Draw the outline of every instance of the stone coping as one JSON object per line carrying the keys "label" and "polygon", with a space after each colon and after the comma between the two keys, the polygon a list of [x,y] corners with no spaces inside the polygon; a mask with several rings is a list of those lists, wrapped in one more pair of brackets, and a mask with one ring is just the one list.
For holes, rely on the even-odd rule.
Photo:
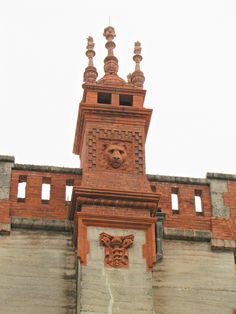
{"label": "stone coping", "polygon": [[11,226],[14,228],[32,229],[36,229],[52,231],[72,231],[73,229],[73,224],[71,221],[67,220],[53,220],[38,218],[27,218],[11,217]]}
{"label": "stone coping", "polygon": [[[206,185],[210,185],[210,181],[207,179],[228,180],[236,181],[236,174],[213,173],[207,172],[206,178],[195,178],[189,177],[173,176],[159,175],[147,174],[148,180],[152,182],[162,182],[177,183],[183,184]],[[82,168],[74,168],[54,166],[43,165],[21,164],[16,163],[13,167],[12,170],[33,171],[43,172],[60,173],[65,173],[82,175]],[[9,162],[14,163],[15,161],[15,157],[6,155],[0,155],[0,162]]]}
{"label": "stone coping", "polygon": [[236,174],[232,174],[216,173],[207,173],[207,179],[211,179],[224,180],[231,180],[236,181]]}
{"label": "stone coping", "polygon": [[212,249],[219,250],[230,250],[234,251],[236,248],[236,240],[232,240],[216,239],[212,239],[211,241],[211,245]]}
{"label": "stone coping", "polygon": [[4,155],[0,155],[0,162],[9,162],[14,163],[15,161],[15,157],[13,156]]}
{"label": "stone coping", "polygon": [[76,174],[81,175],[82,173],[82,169],[78,168],[57,167],[53,166],[37,165],[20,164],[15,164],[12,169],[15,170],[30,171],[45,172],[56,173],[60,173],[67,174],[65,173],[72,174]]}
{"label": "stone coping", "polygon": [[211,231],[205,230],[198,230],[182,229],[170,228],[164,227],[164,238],[166,239],[183,240],[198,241],[203,242],[207,241],[208,242],[210,241],[212,236]]}
{"label": "stone coping", "polygon": [[152,175],[148,174],[147,177],[149,181],[163,182],[176,183],[187,184],[204,185],[208,185],[210,184],[207,179],[198,178],[182,177],[172,176],[156,175]]}

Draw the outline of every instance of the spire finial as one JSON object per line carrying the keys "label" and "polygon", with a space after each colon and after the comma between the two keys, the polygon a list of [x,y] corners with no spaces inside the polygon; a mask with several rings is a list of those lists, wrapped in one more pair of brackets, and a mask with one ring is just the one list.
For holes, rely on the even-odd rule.
{"label": "spire finial", "polygon": [[84,75],[84,82],[89,83],[95,83],[98,75],[96,68],[94,66],[93,62],[93,58],[95,55],[95,51],[93,50],[95,45],[92,37],[90,35],[87,39],[87,47],[86,56],[87,56],[89,60],[88,65],[85,70]]}
{"label": "spire finial", "polygon": [[142,60],[141,52],[142,48],[141,47],[141,43],[138,41],[136,41],[134,47],[134,54],[133,59],[135,62],[135,70],[132,74],[131,79],[132,84],[136,87],[138,87],[143,88],[143,84],[145,80],[144,74],[143,73],[140,69],[140,63]]}
{"label": "spire finial", "polygon": [[116,45],[113,40],[116,37],[115,30],[112,26],[109,26],[104,29],[104,33],[103,34],[107,41],[105,45],[105,46],[108,50],[108,54],[106,58],[104,60],[104,68],[105,74],[116,75],[117,75],[118,69],[118,59],[114,56],[114,52],[113,51],[116,46]]}

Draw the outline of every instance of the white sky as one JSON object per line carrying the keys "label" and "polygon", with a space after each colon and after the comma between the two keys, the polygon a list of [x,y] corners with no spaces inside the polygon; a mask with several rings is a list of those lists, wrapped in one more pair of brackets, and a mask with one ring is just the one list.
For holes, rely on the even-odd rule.
{"label": "white sky", "polygon": [[72,0],[0,0],[0,155],[14,155],[17,163],[23,163],[75,167],[79,167],[79,158],[72,152],[78,107],[82,97],[82,82],[84,69],[87,65],[87,59],[85,55],[86,39],[90,34],[94,39],[96,55],[94,59],[100,78],[103,74],[103,60],[106,56],[105,39],[102,35],[104,29],[109,23],[109,15],[117,33],[115,54],[118,58],[120,67],[119,74],[123,78],[134,69],[133,54],[133,45],[136,40],[141,41],[143,49],[143,60],[141,67],[146,77],[145,86],[147,90],[146,107],[154,109],[146,147],[146,159],[147,173],[155,174],[204,177],[207,171],[214,172],[235,173],[236,159],[236,27],[236,0],[147,0],[114,1],[96,0],[84,1]]}

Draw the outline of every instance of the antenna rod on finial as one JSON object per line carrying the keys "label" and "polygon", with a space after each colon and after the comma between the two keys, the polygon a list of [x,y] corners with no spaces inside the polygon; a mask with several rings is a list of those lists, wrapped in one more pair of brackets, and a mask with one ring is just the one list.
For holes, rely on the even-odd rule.
{"label": "antenna rod on finial", "polygon": [[110,20],[110,15],[109,18],[109,27],[111,25]]}

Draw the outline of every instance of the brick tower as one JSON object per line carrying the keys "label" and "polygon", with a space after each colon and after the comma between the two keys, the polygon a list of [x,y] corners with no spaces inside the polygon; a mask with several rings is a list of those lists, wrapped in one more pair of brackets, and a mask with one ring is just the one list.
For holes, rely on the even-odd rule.
{"label": "brick tower", "polygon": [[156,215],[159,198],[158,193],[153,193],[145,173],[145,142],[149,126],[152,110],[144,108],[145,89],[143,89],[144,75],[140,69],[141,55],[141,44],[136,41],[134,51],[135,71],[128,75],[128,82],[118,76],[118,60],[114,54],[115,42],[114,44],[115,30],[110,26],[104,29],[108,54],[104,60],[104,76],[97,81],[98,74],[92,60],[95,54],[93,38],[89,36],[86,55],[90,61],[84,73],[83,98],[80,104],[74,143],[74,153],[80,156],[82,172],[82,178],[81,185],[74,188],[70,212],[70,219],[74,220],[74,238],[77,248],[78,260],[81,266],[78,279],[79,285],[78,289],[79,293],[78,307],[81,313],[88,311],[92,313],[153,313],[152,286],[152,275],[151,270],[156,260],[155,228],[157,219]]}

